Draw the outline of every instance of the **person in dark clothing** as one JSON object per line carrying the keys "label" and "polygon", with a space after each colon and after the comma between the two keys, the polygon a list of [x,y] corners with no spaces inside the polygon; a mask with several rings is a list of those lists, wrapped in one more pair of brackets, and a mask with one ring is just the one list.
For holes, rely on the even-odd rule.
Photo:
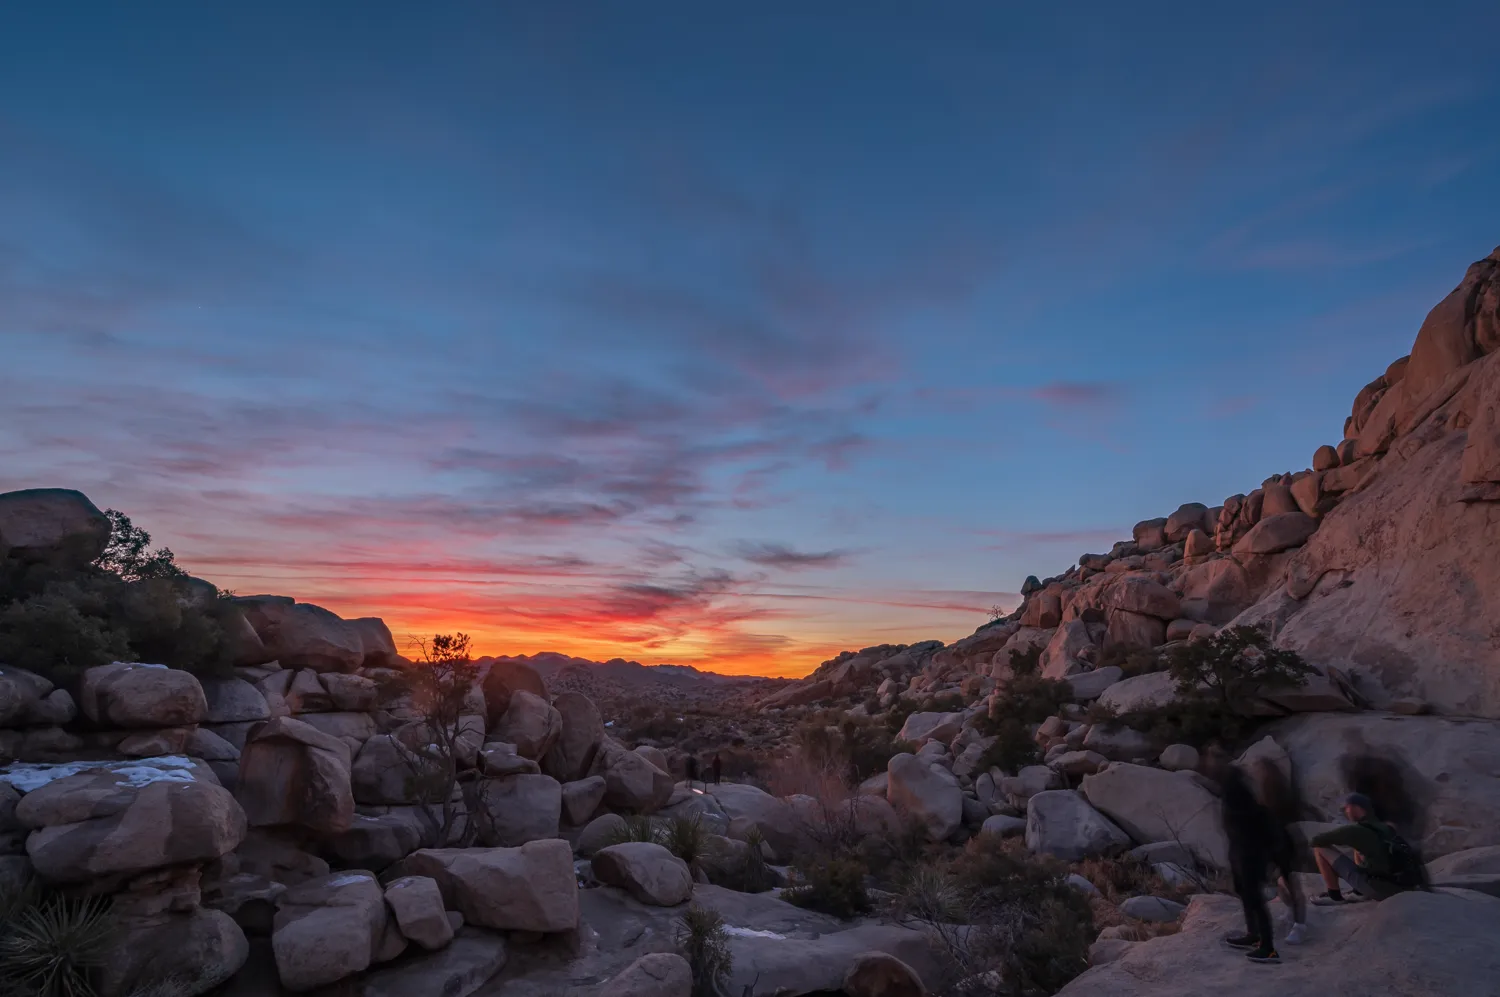
{"label": "person in dark clothing", "polygon": [[[1360,793],[1352,793],[1346,798],[1343,811],[1350,823],[1315,836],[1311,839],[1316,863],[1327,889],[1325,893],[1313,899],[1314,905],[1331,906],[1354,901],[1342,892],[1339,880],[1347,882],[1354,892],[1365,898],[1381,901],[1402,891],[1423,887],[1420,860],[1395,830],[1375,817],[1374,806],[1370,798]],[[1353,850],[1353,858],[1334,849],[1339,846]]]}
{"label": "person in dark clothing", "polygon": [[1243,770],[1218,757],[1216,763],[1219,773],[1223,822],[1229,846],[1229,858],[1234,890],[1242,902],[1246,928],[1244,935],[1231,936],[1225,940],[1233,947],[1249,949],[1248,956],[1254,962],[1271,963],[1280,962],[1274,943],[1274,930],[1264,894],[1267,870],[1276,849],[1270,814],[1257,798]]}
{"label": "person in dark clothing", "polygon": [[691,791],[693,784],[699,777],[699,768],[696,756],[688,755],[685,764],[688,787]]}
{"label": "person in dark clothing", "polygon": [[1259,800],[1269,816],[1270,862],[1279,879],[1278,895],[1292,913],[1292,924],[1284,939],[1290,944],[1300,944],[1306,937],[1306,902],[1296,874],[1297,846],[1289,828],[1300,816],[1295,795],[1285,775],[1277,765],[1268,759],[1260,759],[1252,768]]}
{"label": "person in dark clothing", "polygon": [[712,780],[715,785],[720,783],[722,771],[722,761],[720,755],[716,752],[713,757],[711,764],[712,776]]}

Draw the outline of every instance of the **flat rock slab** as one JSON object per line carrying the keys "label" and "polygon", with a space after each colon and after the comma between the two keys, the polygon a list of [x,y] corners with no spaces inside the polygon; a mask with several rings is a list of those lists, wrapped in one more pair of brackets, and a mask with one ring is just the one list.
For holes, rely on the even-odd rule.
{"label": "flat rock slab", "polygon": [[[1224,935],[1244,929],[1241,908],[1235,897],[1218,894],[1193,898],[1179,933],[1132,945],[1114,961],[1084,973],[1059,992],[1059,997],[1200,997],[1204,994],[1232,993],[1239,997],[1324,997],[1331,994],[1465,995],[1494,993],[1495,980],[1500,978],[1500,900],[1477,894],[1404,893],[1380,903],[1362,903],[1336,908],[1309,907],[1309,939],[1303,945],[1280,945],[1281,966],[1257,966],[1221,942]],[[1273,918],[1284,917],[1284,907],[1273,903]]]}
{"label": "flat rock slab", "polygon": [[500,934],[473,928],[462,928],[449,946],[438,952],[412,951],[397,962],[367,974],[362,978],[358,997],[470,997],[504,968],[507,961],[507,947]]}

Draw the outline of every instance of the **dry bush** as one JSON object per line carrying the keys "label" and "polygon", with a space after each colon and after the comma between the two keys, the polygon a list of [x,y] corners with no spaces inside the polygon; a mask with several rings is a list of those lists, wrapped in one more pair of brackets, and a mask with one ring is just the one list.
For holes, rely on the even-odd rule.
{"label": "dry bush", "polygon": [[1102,898],[1115,906],[1133,896],[1152,895],[1183,903],[1191,896],[1202,891],[1196,884],[1171,885],[1141,859],[1128,855],[1110,857],[1092,857],[1072,865],[1072,871],[1084,877],[1098,889]]}

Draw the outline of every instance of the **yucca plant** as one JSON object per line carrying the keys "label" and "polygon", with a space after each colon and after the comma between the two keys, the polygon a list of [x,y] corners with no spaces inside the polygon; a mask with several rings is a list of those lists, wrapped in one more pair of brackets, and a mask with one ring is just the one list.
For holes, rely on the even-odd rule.
{"label": "yucca plant", "polygon": [[716,911],[694,905],[689,907],[678,923],[678,943],[692,970],[692,997],[723,997],[732,967],[732,955],[721,915]]}
{"label": "yucca plant", "polygon": [[740,887],[742,892],[751,893],[760,893],[771,889],[775,884],[775,877],[768,867],[763,850],[764,838],[759,828],[752,825],[745,837],[745,842],[748,846],[740,870]]}
{"label": "yucca plant", "polygon": [[700,817],[696,815],[692,817],[675,817],[666,829],[663,843],[668,850],[688,864],[690,868],[696,869],[706,845],[706,832],[702,826]]}
{"label": "yucca plant", "polygon": [[623,825],[617,829],[610,839],[610,844],[619,844],[633,842],[661,843],[661,834],[656,824],[650,817],[642,816],[625,817]]}
{"label": "yucca plant", "polygon": [[5,903],[5,917],[0,923],[0,992],[25,997],[94,997],[93,976],[106,957],[114,926],[107,898],[72,899],[56,895],[42,896],[28,886],[29,898]]}

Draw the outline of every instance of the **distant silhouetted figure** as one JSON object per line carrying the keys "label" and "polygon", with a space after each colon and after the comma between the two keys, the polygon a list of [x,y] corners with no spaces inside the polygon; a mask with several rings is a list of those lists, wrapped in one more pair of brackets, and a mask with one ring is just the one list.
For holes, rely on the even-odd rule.
{"label": "distant silhouetted figure", "polygon": [[714,784],[719,784],[721,779],[722,769],[722,761],[720,755],[716,752],[713,757],[711,764],[712,780]]}
{"label": "distant silhouetted figure", "polygon": [[694,783],[699,777],[699,768],[696,756],[689,755],[686,760],[686,773],[688,784],[688,788],[692,789]]}

